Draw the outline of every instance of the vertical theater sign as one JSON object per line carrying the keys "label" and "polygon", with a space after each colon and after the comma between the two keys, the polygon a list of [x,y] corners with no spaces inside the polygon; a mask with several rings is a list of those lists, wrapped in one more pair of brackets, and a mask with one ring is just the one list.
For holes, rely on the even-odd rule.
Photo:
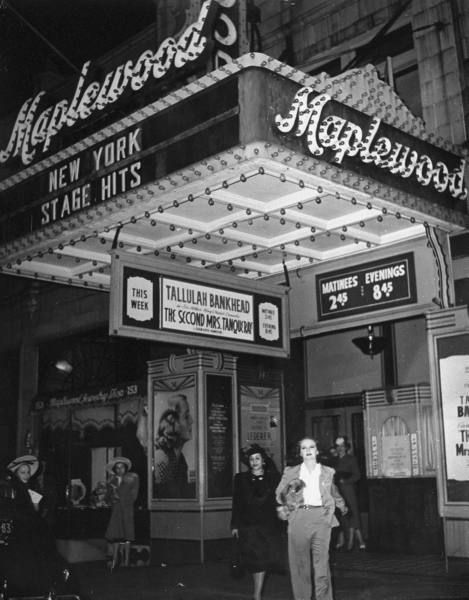
{"label": "vertical theater sign", "polygon": [[0,164],[6,163],[12,158],[18,158],[24,166],[30,165],[55,148],[55,140],[66,131],[106,110],[132,92],[139,92],[151,83],[165,81],[174,75],[179,78],[189,75],[210,59],[217,68],[237,57],[243,49],[239,35],[241,14],[236,0],[204,0],[196,21],[189,25],[177,40],[171,37],[164,40],[156,49],[145,49],[136,60],[128,60],[98,79],[93,76],[92,62],[88,61],[83,64],[72,97],[62,99],[54,104],[49,104],[46,91],[41,91],[24,102],[18,113],[6,146],[0,149]]}

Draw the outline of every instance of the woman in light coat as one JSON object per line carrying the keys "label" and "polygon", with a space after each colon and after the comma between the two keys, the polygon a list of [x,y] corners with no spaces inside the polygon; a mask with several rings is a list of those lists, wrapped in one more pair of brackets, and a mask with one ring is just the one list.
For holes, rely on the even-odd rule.
{"label": "woman in light coat", "polygon": [[321,464],[317,461],[318,453],[317,443],[314,438],[306,437],[298,442],[299,453],[302,460],[301,464],[285,468],[282,478],[276,490],[276,498],[280,505],[279,516],[288,520],[288,548],[291,582],[295,600],[311,600],[312,588],[311,551],[314,571],[315,600],[333,600],[329,561],[329,547],[332,528],[339,525],[334,513],[336,507],[345,515],[347,508],[334,483],[334,469]]}

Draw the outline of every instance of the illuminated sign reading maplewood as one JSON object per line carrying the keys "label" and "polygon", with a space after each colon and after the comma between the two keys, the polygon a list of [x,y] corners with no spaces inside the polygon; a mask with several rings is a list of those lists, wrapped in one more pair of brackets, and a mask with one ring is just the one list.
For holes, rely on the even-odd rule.
{"label": "illuminated sign reading maplewood", "polygon": [[270,286],[254,281],[221,275],[204,270],[202,283],[198,269],[169,264],[165,261],[144,257],[113,253],[112,258],[110,320],[110,334],[147,339],[227,350],[257,353],[275,356],[289,356],[287,289],[280,286]]}
{"label": "illuminated sign reading maplewood", "polygon": [[379,260],[353,267],[316,275],[316,289],[319,320],[327,320],[355,315],[370,311],[381,310],[416,302],[416,291],[415,274],[413,254],[409,253]]}
{"label": "illuminated sign reading maplewood", "polygon": [[[200,61],[212,45],[217,47],[214,58],[215,62],[232,60],[231,48],[237,40],[237,30],[231,14],[236,6],[236,0],[205,0],[201,6],[197,21],[189,26],[176,41],[172,36],[164,40],[156,50],[147,49],[135,60],[128,60],[107,74],[101,80],[95,80],[90,74],[91,61],[87,61],[83,65],[71,99],[63,99],[51,105],[44,107],[47,92],[43,91],[25,101],[18,113],[6,147],[0,150],[0,164],[5,163],[10,159],[16,157],[25,165],[29,165],[41,154],[48,152],[55,137],[79,123],[103,111],[116,102],[126,93],[137,93],[151,80],[161,81],[170,73],[180,71]],[[212,30],[217,17],[221,23],[221,32]]]}
{"label": "illuminated sign reading maplewood", "polygon": [[384,123],[378,117],[370,117],[334,100],[327,94],[319,94],[309,87],[303,87],[296,93],[287,116],[277,115],[274,120],[277,130],[283,134],[291,134],[306,141],[308,152],[315,157],[349,168],[423,197],[430,195],[433,200],[448,200],[450,208],[455,208],[454,200],[464,201],[467,197],[467,190],[464,181],[465,160]]}

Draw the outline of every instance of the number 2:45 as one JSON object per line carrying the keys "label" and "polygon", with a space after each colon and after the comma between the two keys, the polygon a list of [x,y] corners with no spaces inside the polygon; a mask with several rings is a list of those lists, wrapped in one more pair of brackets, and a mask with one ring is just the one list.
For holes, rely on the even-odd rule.
{"label": "number 2:45", "polygon": [[342,292],[336,295],[330,295],[329,298],[330,305],[329,310],[333,311],[343,307],[348,301],[348,296],[347,292]]}

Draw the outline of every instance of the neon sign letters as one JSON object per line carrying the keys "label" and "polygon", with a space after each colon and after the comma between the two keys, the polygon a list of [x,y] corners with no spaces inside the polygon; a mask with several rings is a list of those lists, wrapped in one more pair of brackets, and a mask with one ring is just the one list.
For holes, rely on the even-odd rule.
{"label": "neon sign letters", "polygon": [[[72,128],[78,121],[83,121],[114,103],[127,91],[140,91],[150,79],[159,80],[165,77],[171,69],[179,70],[198,60],[209,47],[208,29],[212,26],[219,6],[231,6],[234,1],[212,0],[204,0],[197,21],[189,26],[177,41],[170,36],[162,42],[156,51],[146,49],[135,61],[128,60],[107,74],[102,81],[88,81],[91,62],[84,62],[71,100],[63,99],[39,112],[41,102],[46,92],[42,91],[25,101],[18,114],[7,145],[0,153],[0,164],[5,163],[12,157],[19,157],[24,165],[29,165],[36,157],[37,152],[46,152],[50,147],[52,140],[65,128]],[[229,34],[224,39],[217,32],[217,41],[223,45],[233,43],[233,31],[229,30]]]}
{"label": "neon sign letters", "polygon": [[334,114],[324,115],[326,107],[331,108],[332,98],[327,94],[319,94],[310,87],[303,87],[296,94],[287,117],[278,114],[275,118],[275,123],[279,131],[283,133],[293,132],[296,137],[305,137],[308,149],[313,156],[321,157],[327,148],[332,151],[332,162],[341,164],[345,157],[354,157],[362,163],[373,165],[405,179],[413,178],[422,186],[429,186],[441,193],[448,192],[454,199],[463,200],[467,199],[467,190],[464,184],[464,173],[465,161],[461,158],[458,166],[450,170],[446,163],[431,157],[391,138],[380,134],[381,120],[375,117],[371,118],[366,129],[354,122]]}

